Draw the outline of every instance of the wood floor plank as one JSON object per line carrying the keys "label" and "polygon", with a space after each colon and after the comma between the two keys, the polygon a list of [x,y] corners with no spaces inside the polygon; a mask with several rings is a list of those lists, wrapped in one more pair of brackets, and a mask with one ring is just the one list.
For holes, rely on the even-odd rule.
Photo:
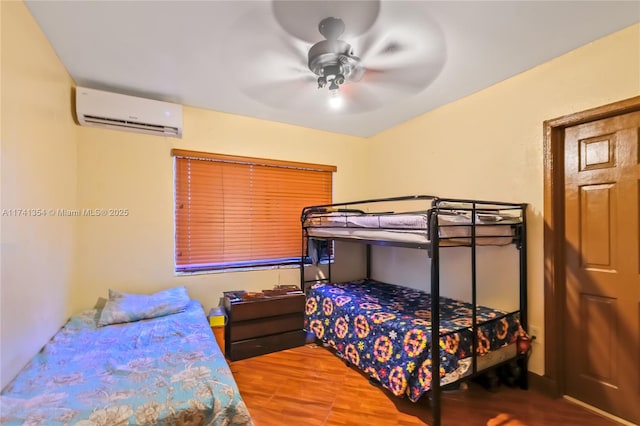
{"label": "wood floor plank", "polygon": [[[257,426],[423,426],[431,423],[431,412],[428,398],[424,397],[416,403],[411,403],[408,399],[395,397],[382,388],[373,385],[356,369],[348,366],[328,349],[313,344],[229,363],[245,402]],[[563,399],[552,399],[534,390],[528,391],[502,386],[492,393],[475,383],[471,383],[468,390],[443,393],[442,425],[450,426],[613,426],[617,423]]]}

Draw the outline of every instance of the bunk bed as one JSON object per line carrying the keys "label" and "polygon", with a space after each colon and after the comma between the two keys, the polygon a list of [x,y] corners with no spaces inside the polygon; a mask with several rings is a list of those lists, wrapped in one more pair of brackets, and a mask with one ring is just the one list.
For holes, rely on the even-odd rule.
{"label": "bunk bed", "polygon": [[[517,362],[521,370],[518,381],[522,388],[527,388],[526,301],[526,204],[446,198],[421,195],[367,200],[305,207],[301,213],[302,229],[301,286],[306,292],[305,329],[335,350],[338,355],[395,395],[405,395],[414,402],[427,392],[430,396],[434,426],[440,424],[442,387],[476,375],[492,367],[509,362]],[[497,246],[514,244],[518,251],[518,309],[507,311],[480,305],[478,301],[477,248],[488,245]],[[430,285],[428,291],[379,282],[371,278],[371,245],[403,247],[425,250],[430,260]],[[327,274],[322,278],[306,279],[304,268],[310,258],[315,263],[323,256],[317,252],[323,246],[331,253],[331,241],[357,241],[366,244],[366,270],[364,279],[346,282],[332,281],[332,262],[327,262]],[[467,247],[470,251],[470,301],[464,302],[441,296],[440,251],[448,247]],[[436,370],[441,380],[430,379]],[[416,203],[423,208],[415,210]]]}
{"label": "bunk bed", "polygon": [[75,314],[68,321],[0,394],[0,424],[7,425],[140,425],[144,424],[252,426],[253,422],[222,352],[217,344],[200,302],[189,299],[185,287],[177,287],[149,295],[133,295],[110,290],[110,297],[104,306]]}

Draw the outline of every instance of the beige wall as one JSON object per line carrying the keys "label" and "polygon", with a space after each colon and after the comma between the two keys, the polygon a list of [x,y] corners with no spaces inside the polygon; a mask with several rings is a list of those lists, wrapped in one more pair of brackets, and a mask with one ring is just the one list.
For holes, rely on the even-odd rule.
{"label": "beige wall", "polygon": [[89,306],[100,296],[106,295],[109,288],[149,293],[170,286],[185,285],[193,297],[201,301],[206,309],[217,306],[222,291],[244,289],[249,291],[270,288],[277,284],[299,284],[299,270],[295,268],[258,271],[175,276],[174,268],[173,158],[169,155],[172,147],[218,153],[337,165],[338,171],[334,176],[334,199],[341,200],[359,198],[365,187],[368,163],[365,139],[199,109],[186,107],[184,111],[184,131],[182,139],[164,138],[92,128],[80,128],[80,143],[78,151],[78,203],[80,208],[126,208],[130,212],[128,217],[81,217],[80,222],[78,266],[79,270],[79,287],[73,299],[74,306],[78,308]]}
{"label": "beige wall", "polygon": [[[72,289],[76,269],[75,246],[78,222],[72,218],[52,217],[48,209],[75,208],[77,187],[76,166],[77,128],[71,118],[71,89],[73,82],[22,2],[4,2],[0,4],[1,16],[1,109],[1,177],[1,256],[0,309],[1,313],[0,386],[4,386],[53,334],[71,313]],[[48,216],[15,216],[13,209],[44,209]],[[29,214],[43,213],[29,210]]]}
{"label": "beige wall", "polygon": [[[423,115],[376,136],[370,141],[373,153],[371,160],[372,180],[368,187],[371,195],[384,196],[423,193],[452,197],[466,197],[531,203],[528,215],[529,323],[542,328],[544,315],[543,294],[543,121],[560,116],[640,95],[640,24],[592,43],[480,92]],[[531,370],[540,374],[544,373],[543,335],[539,343],[535,345],[531,360]],[[379,266],[389,274],[394,273],[392,264]],[[422,276],[403,277],[408,281],[421,282]],[[402,264],[406,276],[407,265]]]}

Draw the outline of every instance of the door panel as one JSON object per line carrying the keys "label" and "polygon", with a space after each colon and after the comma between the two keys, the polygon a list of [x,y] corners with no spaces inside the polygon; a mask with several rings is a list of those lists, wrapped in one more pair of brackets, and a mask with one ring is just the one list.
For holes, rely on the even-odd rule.
{"label": "door panel", "polygon": [[566,394],[635,423],[640,423],[640,274],[640,236],[638,224],[639,214],[640,174],[638,144],[640,132],[640,111],[570,127],[565,130],[565,254],[566,266],[565,341],[565,372]]}
{"label": "door panel", "polygon": [[579,209],[580,235],[580,244],[579,251],[582,256],[581,265],[583,269],[597,270],[615,272],[615,265],[617,258],[616,247],[614,243],[617,239],[617,225],[614,219],[616,215],[615,211],[616,195],[616,183],[605,183],[607,184],[587,185],[581,186],[579,196],[581,204]]}
{"label": "door panel", "polygon": [[599,324],[616,324],[616,312],[618,308],[615,298],[589,295],[583,295],[580,305],[581,309],[581,322],[584,326],[582,330],[582,340],[589,343],[586,347],[586,355],[580,360],[585,364],[580,368],[585,379],[589,379],[600,384],[616,388],[617,386],[618,373],[616,368],[615,355],[616,327],[607,327],[603,329]]}

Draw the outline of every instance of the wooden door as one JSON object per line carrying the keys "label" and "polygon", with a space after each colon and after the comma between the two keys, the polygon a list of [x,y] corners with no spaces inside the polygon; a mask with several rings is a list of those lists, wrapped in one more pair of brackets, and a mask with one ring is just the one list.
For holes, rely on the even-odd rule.
{"label": "wooden door", "polygon": [[640,111],[565,128],[565,231],[566,291],[564,343],[564,374],[566,394],[629,421],[640,423],[640,295],[639,210],[640,173],[638,143],[640,132]]}

